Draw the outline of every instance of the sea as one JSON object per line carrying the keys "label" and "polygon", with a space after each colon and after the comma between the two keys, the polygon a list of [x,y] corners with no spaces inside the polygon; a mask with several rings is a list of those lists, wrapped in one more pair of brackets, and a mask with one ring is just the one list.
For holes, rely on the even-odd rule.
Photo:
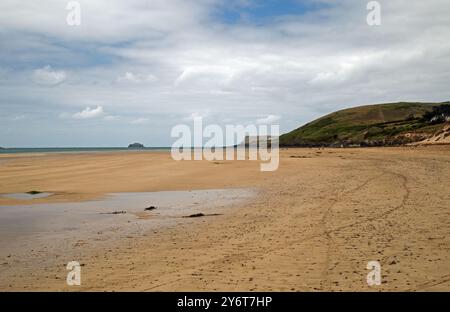
{"label": "sea", "polygon": [[170,147],[148,147],[136,149],[129,148],[123,147],[63,147],[61,148],[0,148],[0,154],[29,153],[74,153],[97,152],[118,152],[122,151],[127,152],[152,151],[167,151],[171,149]]}

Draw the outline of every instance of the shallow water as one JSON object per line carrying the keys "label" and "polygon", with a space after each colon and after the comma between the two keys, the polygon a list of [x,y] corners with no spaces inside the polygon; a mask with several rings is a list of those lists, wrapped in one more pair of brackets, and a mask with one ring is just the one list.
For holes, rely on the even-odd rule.
{"label": "shallow water", "polygon": [[[6,257],[12,255],[27,257],[31,251],[42,250],[59,254],[81,242],[90,244],[98,242],[108,243],[126,236],[136,236],[164,227],[173,226],[185,222],[198,222],[198,218],[182,218],[195,213],[211,214],[219,214],[226,213],[227,207],[250,200],[256,195],[256,191],[249,189],[224,189],[220,190],[173,191],[140,193],[124,193],[110,194],[100,200],[72,203],[37,204],[13,206],[0,206],[0,257]],[[151,211],[144,211],[149,206],[158,207]]]}
{"label": "shallow water", "polygon": [[34,199],[45,198],[50,196],[54,194],[52,193],[43,192],[41,193],[36,194],[22,193],[16,193],[4,194],[0,194],[1,197],[13,199],[24,200],[29,200]]}

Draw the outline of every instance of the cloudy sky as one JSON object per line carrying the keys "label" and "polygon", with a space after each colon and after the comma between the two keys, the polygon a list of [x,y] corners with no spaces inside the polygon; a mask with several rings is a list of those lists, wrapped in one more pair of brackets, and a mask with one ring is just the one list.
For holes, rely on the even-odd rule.
{"label": "cloudy sky", "polygon": [[368,1],[360,0],[129,0],[81,0],[81,26],[67,25],[67,1],[57,0],[26,1],[2,0],[0,4],[0,146],[16,147],[95,146],[125,146],[135,140],[149,146],[170,146],[174,139],[170,138],[170,128],[181,123],[190,123],[193,116],[204,116],[204,123],[222,124],[277,123],[284,133],[319,116],[338,109],[365,104],[398,101],[450,101],[450,4],[448,0],[381,0],[381,26],[369,26],[366,21]]}

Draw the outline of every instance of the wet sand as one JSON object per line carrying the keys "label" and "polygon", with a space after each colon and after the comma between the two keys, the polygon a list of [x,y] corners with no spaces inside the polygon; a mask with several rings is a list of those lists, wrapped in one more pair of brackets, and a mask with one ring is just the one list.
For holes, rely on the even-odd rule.
{"label": "wet sand", "polygon": [[[148,192],[107,194],[102,199],[72,203],[48,203],[8,206],[0,206],[0,259],[14,259],[20,258],[20,262],[10,267],[4,267],[1,275],[0,288],[4,289],[10,286],[2,283],[4,281],[14,280],[17,274],[29,274],[31,268],[35,272],[50,267],[56,267],[60,265],[59,257],[78,259],[83,259],[89,255],[89,251],[80,255],[75,250],[82,246],[92,246],[96,249],[108,249],[121,243],[122,239],[137,237],[163,230],[169,227],[177,227],[195,222],[192,218],[200,213],[208,217],[216,217],[228,212],[227,207],[239,204],[244,204],[256,196],[257,191],[249,189],[225,189],[218,190]],[[41,261],[45,258],[46,262]]]}
{"label": "wet sand", "polygon": [[[221,215],[205,218],[194,218],[180,224],[119,235],[110,231],[106,245],[90,239],[78,243],[62,240],[49,241],[41,247],[15,254],[2,255],[0,262],[0,289],[5,290],[145,290],[149,291],[172,290],[269,290],[288,291],[295,290],[360,290],[367,291],[390,290],[450,290],[450,146],[354,149],[296,149],[282,150],[279,171],[260,173],[258,161],[196,161],[174,162],[168,153],[110,153],[96,154],[0,155],[0,178],[0,193],[18,193],[36,190],[55,194],[45,198],[30,200],[0,198],[0,205],[11,207],[34,204],[66,203],[100,199],[109,193],[199,190],[233,188],[258,189],[258,196],[249,201],[230,204]],[[73,259],[82,263],[82,285],[69,287],[65,283],[67,263]],[[382,285],[369,287],[366,282],[367,262],[378,260],[382,267]],[[57,251],[52,247],[58,244],[64,247]],[[36,258],[34,262],[26,261],[31,257]]]}

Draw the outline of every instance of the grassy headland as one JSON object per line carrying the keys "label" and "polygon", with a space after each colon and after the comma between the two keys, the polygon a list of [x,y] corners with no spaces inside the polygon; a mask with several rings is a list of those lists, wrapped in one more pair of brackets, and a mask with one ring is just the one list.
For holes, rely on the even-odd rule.
{"label": "grassy headland", "polygon": [[[311,147],[316,146],[350,146],[354,145],[365,146],[401,145],[424,140],[443,130],[448,121],[450,102],[440,103],[416,103],[401,102],[385,104],[369,105],[341,110],[322,117],[307,124],[280,137],[280,146],[287,146]],[[444,118],[436,118],[440,116]]]}

